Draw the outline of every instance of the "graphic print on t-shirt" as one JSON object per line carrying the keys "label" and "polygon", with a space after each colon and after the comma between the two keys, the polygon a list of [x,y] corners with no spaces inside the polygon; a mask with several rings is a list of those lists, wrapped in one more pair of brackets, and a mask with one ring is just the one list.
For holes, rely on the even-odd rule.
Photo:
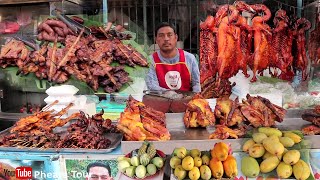
{"label": "graphic print on t-shirt", "polygon": [[181,88],[182,84],[180,73],[177,71],[168,71],[165,75],[165,80],[166,84],[169,88],[173,90],[177,90]]}

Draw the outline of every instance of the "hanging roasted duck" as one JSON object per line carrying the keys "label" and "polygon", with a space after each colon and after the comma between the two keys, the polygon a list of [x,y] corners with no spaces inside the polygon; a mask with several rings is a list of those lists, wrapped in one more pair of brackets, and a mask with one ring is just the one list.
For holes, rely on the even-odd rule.
{"label": "hanging roasted duck", "polygon": [[[269,71],[272,66],[274,68],[274,72],[269,72],[273,77],[277,77],[281,79],[291,81],[294,75],[292,64],[293,63],[292,48],[293,34],[290,28],[289,27],[289,18],[287,15],[285,10],[279,9],[276,13],[273,21],[275,26],[275,29],[273,29],[272,34],[272,54],[269,65]],[[278,73],[278,68],[279,70],[280,68],[281,74]]]}
{"label": "hanging roasted duck", "polygon": [[203,89],[207,86],[210,81],[210,79],[215,79],[216,74],[217,70],[216,68],[217,50],[217,37],[214,29],[215,23],[215,19],[213,16],[209,15],[206,19],[205,21],[200,24],[200,79],[201,89]]}
{"label": "hanging roasted duck", "polygon": [[236,26],[232,25],[232,22],[238,21],[237,20],[239,16],[239,11],[233,6],[229,6],[229,10],[231,11],[231,15],[223,17],[218,27],[218,56],[217,60],[218,74],[219,81],[222,79],[228,79],[234,75],[235,75],[237,70],[238,70],[238,67],[237,63],[233,63],[236,61],[236,50],[237,38],[237,34],[240,34],[239,29],[238,29],[234,27]]}
{"label": "hanging roasted duck", "polygon": [[318,14],[317,13],[316,24],[314,30],[312,30],[309,37],[308,50],[309,57],[311,60],[313,64],[320,64],[320,15]]}
{"label": "hanging roasted duck", "polygon": [[300,18],[295,22],[294,29],[294,36],[295,40],[294,43],[296,43],[297,51],[294,51],[294,66],[295,70],[303,71],[302,72],[302,80],[306,80],[307,76],[307,72],[308,60],[306,54],[306,39],[305,35],[306,31],[310,29],[311,27],[311,22],[304,18]]}
{"label": "hanging roasted duck", "polygon": [[[243,11],[255,11],[248,5],[242,1],[237,1],[231,6],[226,5],[221,7],[218,12],[217,20],[218,30],[218,58],[217,60],[219,79],[227,79],[238,73],[238,69],[242,69],[244,74],[247,76],[247,64],[246,60],[248,59],[250,52],[249,48],[252,48],[248,45],[251,39],[248,31],[252,30],[247,24],[246,19],[239,14]],[[232,12],[230,16],[228,16],[228,12]],[[221,18],[221,23],[219,23]]]}
{"label": "hanging roasted duck", "polygon": [[264,15],[254,17],[252,21],[252,26],[254,33],[254,47],[253,62],[248,63],[253,71],[253,76],[251,80],[251,82],[255,82],[257,79],[256,74],[258,73],[263,74],[263,72],[268,66],[271,53],[270,54],[271,44],[270,45],[272,36],[270,27],[266,23],[271,17],[271,13],[267,6],[266,6],[262,4],[255,4],[251,6],[255,11],[259,13],[263,13]]}
{"label": "hanging roasted duck", "polygon": [[[239,71],[241,69],[246,78],[250,76],[247,73],[247,67],[249,60],[252,56],[251,52],[252,46],[252,35],[253,37],[252,28],[247,24],[247,20],[244,16],[239,16],[237,21],[235,24],[236,27],[240,33],[238,34],[237,35],[237,43],[236,48],[237,58],[236,56],[237,61],[236,61],[239,67]],[[247,4],[243,1],[235,1],[234,5],[239,12],[241,13],[244,11],[255,13],[255,11]]]}

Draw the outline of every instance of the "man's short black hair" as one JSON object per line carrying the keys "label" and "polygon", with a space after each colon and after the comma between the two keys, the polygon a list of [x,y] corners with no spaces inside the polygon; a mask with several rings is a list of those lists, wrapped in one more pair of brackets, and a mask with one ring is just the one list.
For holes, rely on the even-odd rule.
{"label": "man's short black hair", "polygon": [[103,167],[107,169],[110,176],[111,176],[111,170],[109,164],[105,164],[100,162],[92,162],[94,163],[90,163],[87,167],[87,173],[89,173],[90,169],[90,168],[95,167]]}
{"label": "man's short black hair", "polygon": [[163,22],[159,24],[158,25],[155,30],[155,36],[157,36],[158,30],[163,27],[171,27],[176,35],[176,30],[174,25],[167,22]]}

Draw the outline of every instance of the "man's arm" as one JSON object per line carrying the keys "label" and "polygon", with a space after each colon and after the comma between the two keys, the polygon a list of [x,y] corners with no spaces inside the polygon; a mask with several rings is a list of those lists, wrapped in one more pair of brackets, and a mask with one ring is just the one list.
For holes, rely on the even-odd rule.
{"label": "man's arm", "polygon": [[154,61],[152,59],[152,62],[149,68],[149,70],[146,77],[145,82],[146,80],[146,84],[149,90],[162,91],[168,90],[167,89],[160,87],[158,79],[156,74]]}
{"label": "man's arm", "polygon": [[201,92],[200,79],[200,74],[198,64],[196,59],[194,55],[189,56],[191,57],[191,76],[192,80],[191,78],[192,91],[195,92]]}

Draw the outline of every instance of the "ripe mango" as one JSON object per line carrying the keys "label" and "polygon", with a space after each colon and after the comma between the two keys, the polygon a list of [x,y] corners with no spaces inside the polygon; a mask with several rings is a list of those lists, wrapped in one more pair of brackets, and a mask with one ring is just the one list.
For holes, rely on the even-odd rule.
{"label": "ripe mango", "polygon": [[286,164],[293,165],[297,163],[299,161],[300,157],[300,152],[297,150],[289,150],[288,152],[284,154],[283,159],[283,160]]}
{"label": "ripe mango", "polygon": [[218,142],[220,143],[216,143],[213,149],[213,156],[211,157],[215,157],[220,161],[225,161],[227,159],[229,151],[229,146],[223,142]]}
{"label": "ripe mango", "polygon": [[250,147],[254,145],[255,143],[256,142],[252,139],[250,139],[246,141],[243,145],[242,149],[244,152],[248,152]]}
{"label": "ripe mango", "polygon": [[310,172],[310,168],[307,163],[306,163],[302,160],[301,159],[294,165],[293,166],[293,173],[296,179],[299,180],[303,180],[307,179],[310,175],[311,171]]}
{"label": "ripe mango", "polygon": [[225,173],[228,178],[233,178],[237,176],[238,172],[236,159],[231,155],[230,154],[224,162],[223,160],[223,166]]}
{"label": "ripe mango", "polygon": [[260,165],[260,169],[262,173],[266,173],[270,172],[276,168],[280,162],[280,161],[277,156],[274,156],[270,157],[262,161]]}
{"label": "ripe mango", "polygon": [[252,137],[255,142],[258,143],[262,143],[262,142],[266,137],[267,139],[267,135],[263,133],[253,133]]}
{"label": "ripe mango", "polygon": [[210,159],[209,155],[205,154],[204,155],[203,154],[201,158],[202,160],[202,164],[205,165],[209,165]]}
{"label": "ripe mango", "polygon": [[188,175],[190,179],[191,180],[198,180],[200,177],[200,171],[198,167],[194,167],[189,171]]}
{"label": "ripe mango", "polygon": [[216,158],[212,158],[210,161],[209,166],[211,170],[212,174],[213,177],[219,179],[221,179],[223,175],[224,171],[222,162],[220,161]]}
{"label": "ripe mango", "polygon": [[258,164],[257,160],[249,156],[246,156],[242,158],[241,163],[241,170],[244,175],[250,178],[253,178],[258,176],[260,172],[259,164]]}
{"label": "ripe mango", "polygon": [[302,138],[298,135],[292,132],[288,131],[287,131],[285,132],[284,133],[284,137],[288,137],[292,139],[294,142],[294,143],[298,143],[301,142]]}
{"label": "ripe mango", "polygon": [[194,166],[194,159],[190,156],[185,157],[182,161],[182,165],[183,169],[187,170],[191,170]]}
{"label": "ripe mango", "polygon": [[194,157],[194,166],[199,167],[202,165],[202,159],[201,158],[197,156],[198,157]]}
{"label": "ripe mango", "polygon": [[[263,160],[268,158],[269,157],[274,156],[274,155],[270,153],[267,151],[266,151],[264,155],[262,157]],[[281,155],[277,155],[278,158],[281,162],[282,156],[283,154],[279,154]]]}
{"label": "ripe mango", "polygon": [[280,162],[280,163],[277,168],[276,170],[277,172],[278,177],[282,178],[280,179],[285,179],[289,178],[292,174],[292,170],[293,172],[291,165],[289,165],[283,162]]}
{"label": "ripe mango", "polygon": [[259,129],[258,127],[258,132],[266,134],[268,137],[272,135],[276,135],[276,136],[280,137],[282,136],[282,132],[279,130],[275,128],[265,127],[260,127]]}
{"label": "ripe mango", "polygon": [[274,141],[270,138],[271,137],[267,138],[263,141],[263,145],[265,149],[266,150],[272,154],[278,156],[278,155],[282,155],[284,151],[284,147],[280,142]]}
{"label": "ripe mango", "polygon": [[249,148],[249,155],[252,157],[257,158],[262,157],[265,153],[265,149],[262,144],[254,144],[253,146]]}
{"label": "ripe mango", "polygon": [[207,165],[203,165],[200,167],[200,171],[201,179],[205,180],[209,180],[210,179],[212,174],[211,175],[211,170],[210,169]]}
{"label": "ripe mango", "polygon": [[291,147],[295,144],[293,140],[291,138],[287,137],[280,137],[279,140],[284,146],[285,147]]}
{"label": "ripe mango", "polygon": [[279,140],[279,137],[275,135],[272,135],[268,137],[268,140],[277,142],[281,142]]}

